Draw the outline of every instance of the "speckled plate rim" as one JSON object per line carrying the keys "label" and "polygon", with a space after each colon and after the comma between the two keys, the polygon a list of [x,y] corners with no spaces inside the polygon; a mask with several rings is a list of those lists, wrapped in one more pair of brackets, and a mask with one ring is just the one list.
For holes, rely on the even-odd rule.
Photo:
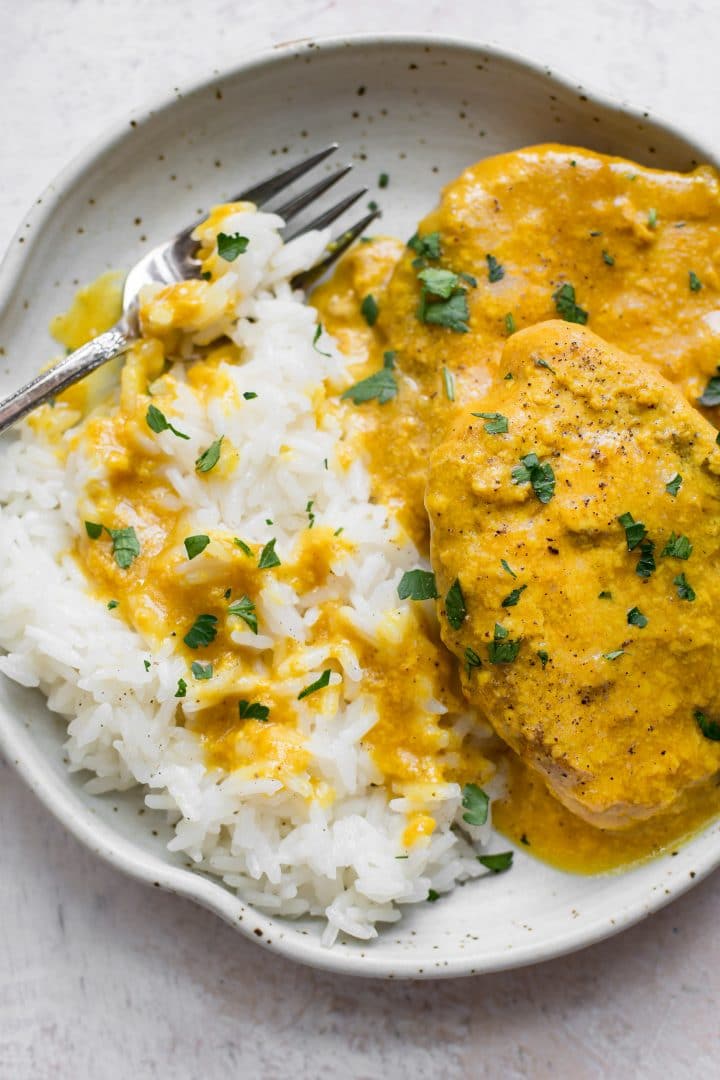
{"label": "speckled plate rim", "polygon": [[[254,942],[310,967],[354,976],[397,979],[412,978],[447,978],[494,972],[529,965],[564,955],[605,939],[645,918],[694,886],[720,864],[720,846],[692,862],[693,872],[668,882],[668,887],[618,906],[613,918],[603,915],[583,925],[510,950],[502,946],[479,962],[470,956],[454,958],[441,968],[419,970],[417,957],[398,955],[392,961],[372,954],[372,942],[355,955],[324,948],[315,938],[284,937],[282,921],[254,910],[222,886],[199,873],[161,862],[119,834],[79,801],[68,784],[64,784],[34,742],[31,733],[0,708],[0,751],[49,811],[85,846],[116,868],[138,880],[189,899],[214,912]],[[128,121],[137,128],[152,117],[172,109],[178,100],[198,92],[219,88],[230,78],[276,65],[309,49],[327,52],[348,49],[367,49],[391,43],[420,48],[431,45],[485,57],[545,80],[548,86],[581,95],[605,113],[638,121],[684,143],[698,160],[715,164],[715,153],[685,131],[651,117],[649,112],[620,102],[508,50],[482,42],[419,34],[412,35],[397,33],[296,40],[262,52],[222,72],[193,81],[138,110],[88,146],[46,188],[21,223],[0,266],[0,320],[11,303],[36,238],[66,196],[83,175],[128,136]],[[684,850],[696,844],[692,839]]]}

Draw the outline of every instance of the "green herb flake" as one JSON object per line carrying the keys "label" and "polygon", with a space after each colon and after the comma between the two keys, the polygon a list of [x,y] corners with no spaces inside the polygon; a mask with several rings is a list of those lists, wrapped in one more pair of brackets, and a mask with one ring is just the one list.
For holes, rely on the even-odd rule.
{"label": "green herb flake", "polygon": [[184,642],[190,649],[196,649],[208,646],[216,639],[218,618],[209,614],[200,614],[195,620],[194,624],[184,637]]}
{"label": "green herb flake", "polygon": [[248,401],[256,399],[258,396],[257,392],[246,391],[242,393],[243,399]]}
{"label": "green herb flake", "polygon": [[490,283],[494,283],[502,279],[505,274],[504,268],[492,254],[487,254],[485,256],[488,268],[488,280]]}
{"label": "green herb flake", "polygon": [[103,528],[102,524],[86,521],[84,522],[86,533],[90,539],[95,540],[99,538],[103,532]]}
{"label": "green herb flake", "polygon": [[556,374],[554,368],[545,360],[541,358],[536,358],[534,362],[536,367],[546,369],[550,371],[551,373]]}
{"label": "green herb flake", "polygon": [[655,545],[652,540],[646,539],[641,542],[640,547],[640,556],[635,571],[638,576],[645,578],[649,578],[656,569],[656,562],[654,554]]}
{"label": "green herb flake", "polygon": [[273,538],[264,545],[261,552],[258,564],[258,569],[269,569],[281,565],[281,561],[275,551],[276,538]]}
{"label": "green herb flake", "polygon": [[426,901],[431,903],[435,902],[440,898],[440,894],[435,890],[431,888],[428,892],[426,899]]}
{"label": "green herb flake", "polygon": [[447,269],[435,268],[426,268],[418,273],[418,277],[423,283],[428,293],[443,299],[449,299],[458,286],[459,280],[459,275]]}
{"label": "green herb flake", "polygon": [[209,271],[203,271],[200,275],[201,279],[207,281],[212,281],[212,273]]}
{"label": "green herb flake", "polygon": [[151,667],[151,663],[149,660],[145,659],[143,660],[145,671],[147,672],[149,671]]}
{"label": "green herb flake", "polygon": [[712,741],[720,741],[720,723],[717,721],[708,717],[705,713],[697,708],[694,713],[694,718],[704,737]]}
{"label": "green herb flake", "polygon": [[511,477],[514,484],[528,483],[529,482],[539,501],[544,504],[549,503],[555,492],[555,474],[549,463],[540,463],[539,459],[535,453],[531,453],[522,458],[520,464],[512,469]]}
{"label": "green herb flake", "polygon": [[440,233],[438,231],[427,234],[422,238],[417,232],[409,241],[407,246],[417,254],[422,259],[435,260],[439,259],[442,253]]}
{"label": "green herb flake", "polygon": [[613,661],[624,655],[625,649],[618,649],[613,651],[603,654],[603,659],[609,661]]}
{"label": "green herb flake", "polygon": [[542,669],[544,670],[548,663],[550,658],[548,653],[544,650],[538,650],[537,655],[541,662]]}
{"label": "green herb flake", "polygon": [[588,312],[581,307],[576,302],[575,291],[574,286],[569,283],[565,283],[554,292],[552,297],[555,303],[556,310],[562,319],[569,322],[584,325],[588,322]]}
{"label": "green herb flake", "polygon": [[452,402],[455,400],[455,380],[452,372],[443,364],[442,371],[442,377],[445,394],[447,399]]}
{"label": "green herb flake", "polygon": [[318,346],[318,342],[323,332],[323,327],[322,323],[318,323],[316,326],[312,343],[315,350],[322,356],[329,358],[331,354],[323,351]]}
{"label": "green herb flake", "polygon": [[249,545],[241,539],[237,537],[233,538],[233,542],[236,546],[242,550],[245,555],[252,557],[253,552]]}
{"label": "green herb flake", "polygon": [[510,639],[508,630],[500,624],[496,623],[494,630],[494,636],[492,641],[488,643],[488,654],[490,662],[494,664],[511,663],[515,661],[518,655],[521,643],[521,639]]}
{"label": "green herb flake", "polygon": [[626,512],[621,515],[617,519],[625,531],[627,547],[628,551],[632,551],[639,545],[646,535],[646,529],[644,524],[639,521],[635,521],[631,513]]}
{"label": "green herb flake", "polygon": [[451,586],[445,598],[445,613],[451,627],[455,630],[459,629],[466,617],[467,611],[464,597],[458,577]]}
{"label": "green herb flake", "polygon": [[463,821],[473,826],[479,827],[485,825],[488,819],[489,806],[490,802],[488,795],[477,785],[473,783],[467,783],[462,790],[462,807],[467,812],[463,814]]}
{"label": "green herb flake", "polygon": [[465,665],[468,678],[470,677],[473,670],[482,667],[482,661],[477,652],[470,647],[466,647],[464,654]]}
{"label": "green herb flake", "polygon": [[112,610],[116,609],[119,605],[119,601],[114,599],[107,602],[107,609]]}
{"label": "green herb flake", "polygon": [[267,706],[256,702],[252,703],[245,699],[238,700],[238,709],[240,719],[255,719],[262,722],[267,722],[271,709]]}
{"label": "green herb flake", "polygon": [[602,258],[604,263],[609,266],[614,266],[615,262],[614,257],[610,253],[603,249],[602,254]]}
{"label": "green herb flake", "polygon": [[681,535],[676,535],[673,530],[661,554],[664,557],[671,557],[683,560],[687,560],[692,553],[693,547],[687,536]]}
{"label": "green herb flake", "polygon": [[148,408],[146,415],[146,423],[151,430],[156,433],[161,433],[167,430],[171,431],[177,437],[184,440],[188,440],[189,436],[175,428],[167,419],[161,410],[152,404]]}
{"label": "green herb flake", "polygon": [[648,624],[648,618],[636,607],[632,607],[627,613],[627,624],[641,628],[645,628]]}
{"label": "green herb flake", "polygon": [[304,689],[298,694],[297,700],[301,700],[322,689],[329,685],[331,673],[331,669],[325,669],[319,678]]}
{"label": "green herb flake", "polygon": [[376,399],[380,405],[385,404],[398,394],[398,386],[393,372],[396,353],[389,351],[384,354],[383,368],[350,387],[341,395],[341,399],[350,399],[356,406]]}
{"label": "green herb flake", "polygon": [[203,534],[199,534],[188,537],[184,540],[184,544],[187,554],[189,560],[194,559],[206,549],[210,542],[209,536]]}
{"label": "green herb flake", "polygon": [[714,407],[720,404],[720,365],[716,368],[717,374],[710,378],[702,395],[698,400],[698,404],[707,407]]}
{"label": "green herb flake", "polygon": [[213,664],[211,663],[204,664],[194,660],[191,666],[192,675],[197,680],[210,680],[213,676]]}
{"label": "green herb flake", "polygon": [[681,600],[685,600],[690,602],[694,602],[696,598],[696,594],[694,590],[687,580],[684,572],[673,578],[673,583],[676,587],[678,596]]}
{"label": "green herb flake", "polygon": [[421,320],[428,324],[441,326],[458,333],[465,333],[469,332],[468,322],[470,317],[467,302],[467,294],[465,289],[459,289],[449,299],[427,304],[423,300],[418,313]]}
{"label": "green herb flake", "polygon": [[651,208],[648,212],[647,223],[649,229],[654,230],[657,226],[657,212],[655,208]]}
{"label": "green herb flake", "polygon": [[175,694],[175,698],[185,698],[187,693],[187,685],[186,681],[182,678],[178,679],[177,689]]}
{"label": "green herb flake", "polygon": [[244,595],[241,599],[232,603],[228,608],[228,614],[239,617],[244,621],[254,634],[258,634],[258,624],[256,610],[254,603],[250,600],[248,596]]}
{"label": "green herb flake", "polygon": [[195,463],[196,472],[207,473],[213,469],[217,464],[219,460],[224,436],[221,436],[210,445],[198,458]]}
{"label": "green herb flake", "polygon": [[694,292],[699,292],[702,288],[702,283],[694,271],[690,270],[688,273],[688,281],[690,290]]}
{"label": "green herb flake", "polygon": [[112,529],[107,530],[111,538],[112,544],[112,551],[116,564],[122,569],[127,569],[140,554],[141,548],[133,526],[116,530]]}
{"label": "green herb flake", "polygon": [[509,426],[507,417],[498,412],[474,412],[470,415],[487,420],[483,426],[485,431],[489,434],[504,434],[508,432]]}
{"label": "green herb flake", "polygon": [[508,372],[503,377],[504,381],[509,381],[513,380],[513,376],[512,373]]}
{"label": "green herb flake", "polygon": [[242,254],[247,250],[249,243],[249,238],[242,236],[238,233],[230,235],[221,232],[217,236],[218,255],[227,262],[233,262]]}
{"label": "green herb flake", "polygon": [[681,486],[682,482],[682,477],[677,473],[669,482],[665,484],[665,489],[667,493],[673,497],[676,497]]}
{"label": "green herb flake", "polygon": [[512,570],[508,563],[504,558],[500,560],[502,568],[514,579],[517,579],[517,574]]}
{"label": "green herb flake", "polygon": [[384,189],[388,187],[389,181],[389,174],[384,172],[379,175],[378,180],[378,184],[379,188]]}
{"label": "green herb flake", "polygon": [[419,569],[415,569],[404,572],[398,586],[398,595],[401,600],[410,599],[414,601],[419,601],[438,598],[434,572]]}
{"label": "green herb flake", "polygon": [[373,327],[378,319],[379,309],[377,302],[372,294],[368,294],[363,300],[361,306],[361,312],[368,326]]}
{"label": "green herb flake", "polygon": [[379,204],[374,200],[370,200],[367,204],[367,208],[373,213],[379,209]]}
{"label": "green herb flake", "polygon": [[486,868],[494,873],[500,873],[508,870],[512,867],[514,853],[511,851],[501,853],[482,855],[477,856],[478,862]]}
{"label": "green herb flake", "polygon": [[605,600],[612,600],[612,593],[606,590],[602,590],[598,595],[598,599]]}
{"label": "green herb flake", "polygon": [[504,317],[504,325],[506,334],[508,337],[513,335],[517,329],[514,316],[512,313],[507,313]]}
{"label": "green herb flake", "polygon": [[500,605],[504,608],[508,608],[516,606],[523,592],[527,588],[527,584],[513,589],[502,601]]}

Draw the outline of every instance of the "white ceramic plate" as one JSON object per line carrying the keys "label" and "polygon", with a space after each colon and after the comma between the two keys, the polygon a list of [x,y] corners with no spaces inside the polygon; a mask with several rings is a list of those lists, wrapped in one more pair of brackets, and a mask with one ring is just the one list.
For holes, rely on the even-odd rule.
{"label": "white ceramic plate", "polygon": [[[682,169],[713,159],[710,151],[640,113],[602,100],[540,68],[479,45],[425,38],[366,37],[286,46],[150,109],[88,151],[49,187],[20,228],[0,272],[0,394],[33,374],[54,353],[45,329],[52,315],[66,308],[76,287],[107,269],[129,267],[149,245],[157,243],[209,206],[292,159],[336,139],[385,210],[384,229],[405,237],[437,199],[440,187],[467,165],[489,154],[552,139],[628,156],[645,164]],[[365,976],[444,977],[486,972],[540,961],[599,940],[639,920],[691,886],[720,862],[720,824],[709,828],[678,852],[623,874],[587,878],[559,873],[518,851],[512,872],[475,882],[432,905],[416,905],[372,943],[341,942],[328,951],[320,945],[318,923],[272,919],[249,908],[219,882],[190,870],[164,847],[171,832],[149,811],[140,816],[141,791],[118,796],[89,797],[63,766],[63,726],[38,693],[26,691],[0,676],[0,746],[49,809],[80,839],[114,865],[147,882],[196,900],[261,944],[314,966]],[[377,176],[388,171],[391,186],[377,194]]]}

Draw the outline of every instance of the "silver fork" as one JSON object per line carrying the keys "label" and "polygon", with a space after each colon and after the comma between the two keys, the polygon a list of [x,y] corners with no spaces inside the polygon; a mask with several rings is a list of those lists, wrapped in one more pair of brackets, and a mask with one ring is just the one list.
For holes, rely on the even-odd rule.
{"label": "silver fork", "polygon": [[[0,402],[0,433],[103,364],[125,352],[139,336],[138,313],[138,293],[148,283],[167,284],[200,276],[200,264],[196,257],[200,244],[191,237],[201,219],[148,253],[135,264],[126,277],[123,290],[123,314],[115,326],[67,356],[57,364]],[[260,182],[235,196],[232,200],[253,202],[258,208],[276,213],[288,224],[349,173],[353,165],[346,165],[275,207],[270,205],[274,199],[339,149],[334,143],[319,152]],[[381,212],[373,209],[328,245],[318,263],[294,279],[293,284],[299,288],[307,287],[343,254]],[[284,238],[290,240],[314,229],[324,229],[334,222],[368,191],[362,186]]]}

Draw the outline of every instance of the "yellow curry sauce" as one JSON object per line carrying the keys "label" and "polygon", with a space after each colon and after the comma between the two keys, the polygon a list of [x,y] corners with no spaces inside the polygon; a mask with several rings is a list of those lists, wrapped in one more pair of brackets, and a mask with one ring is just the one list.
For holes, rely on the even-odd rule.
{"label": "yellow curry sauce", "polygon": [[[641,356],[678,385],[695,406],[720,358],[720,283],[717,251],[720,238],[720,193],[716,172],[706,167],[686,175],[660,172],[580,149],[549,146],[532,148],[480,162],[447,187],[439,207],[421,224],[412,250],[385,238],[354,248],[331,279],[312,298],[325,325],[347,351],[365,358],[356,371],[360,378],[379,368],[386,350],[395,353],[396,398],[380,406],[376,403],[357,408],[355,419],[373,475],[377,497],[392,504],[420,547],[427,543],[428,528],[423,503],[430,450],[440,442],[463,402],[473,401],[506,374],[501,365],[502,347],[515,330],[567,312],[613,343]],[[619,867],[669,848],[718,813],[720,798],[713,782],[682,796],[670,811],[620,832],[598,829],[570,813],[548,791],[540,777],[512,755],[503,754],[511,779],[508,796],[494,807],[494,823],[511,838],[528,840],[537,855],[569,870],[591,872]],[[467,303],[466,333],[427,323],[418,317],[422,286],[417,274],[430,266],[468,273],[478,284],[456,282]],[[370,293],[376,302],[379,316],[371,328],[360,307]],[[439,242],[439,258],[421,242],[434,234]]]}

